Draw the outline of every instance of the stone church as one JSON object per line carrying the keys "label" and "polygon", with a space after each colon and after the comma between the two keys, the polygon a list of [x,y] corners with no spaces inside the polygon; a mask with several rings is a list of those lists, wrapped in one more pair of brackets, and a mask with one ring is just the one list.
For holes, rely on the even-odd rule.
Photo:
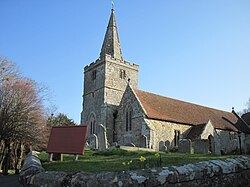
{"label": "stone church", "polygon": [[165,151],[166,150],[176,150],[189,153],[207,153],[211,152],[216,154],[227,153],[237,150],[245,151],[250,148],[249,134],[250,132],[249,124],[234,112],[228,112],[194,104],[170,98],[147,92],[138,89],[138,79],[139,65],[127,61],[123,59],[115,16],[114,9],[112,9],[99,58],[85,67],[84,72],[83,109],[81,115],[81,124],[88,125],[88,142],[93,135],[98,139],[101,126],[105,127],[107,134],[107,140],[110,145],[115,142],[121,145],[126,145]]}

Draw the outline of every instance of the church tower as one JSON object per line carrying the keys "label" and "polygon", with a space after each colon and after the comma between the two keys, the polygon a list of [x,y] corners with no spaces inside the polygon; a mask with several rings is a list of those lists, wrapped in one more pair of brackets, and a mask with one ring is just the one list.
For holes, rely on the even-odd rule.
{"label": "church tower", "polygon": [[118,31],[115,16],[114,9],[112,8],[110,17],[105,35],[100,54],[99,58],[94,62],[84,67],[84,79],[83,102],[83,109],[81,115],[81,124],[88,125],[88,135],[94,134],[98,136],[99,130],[99,123],[106,127],[107,131],[107,137],[109,143],[116,142],[116,123],[117,109],[120,103],[123,94],[125,90],[128,83],[135,89],[138,87],[138,74],[139,66],[135,64],[132,64],[124,60],[123,59],[122,52],[118,35]]}

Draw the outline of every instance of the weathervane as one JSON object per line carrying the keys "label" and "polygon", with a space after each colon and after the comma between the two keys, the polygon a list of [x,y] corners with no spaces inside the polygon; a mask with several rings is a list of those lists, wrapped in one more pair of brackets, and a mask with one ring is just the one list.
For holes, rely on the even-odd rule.
{"label": "weathervane", "polygon": [[114,10],[114,1],[112,0],[112,10]]}

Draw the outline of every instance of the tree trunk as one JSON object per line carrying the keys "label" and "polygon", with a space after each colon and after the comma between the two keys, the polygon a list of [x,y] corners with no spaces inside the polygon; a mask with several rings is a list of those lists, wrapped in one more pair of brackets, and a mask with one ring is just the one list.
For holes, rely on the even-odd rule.
{"label": "tree trunk", "polygon": [[3,167],[2,165],[3,171],[3,175],[8,175],[9,173],[8,172],[10,165],[10,150],[11,152],[10,147],[10,142],[6,142],[6,147],[7,151],[6,149],[5,155],[3,161]]}
{"label": "tree trunk", "polygon": [[18,151],[19,147],[19,142],[17,142],[13,144],[13,163],[15,171],[15,174],[19,174],[18,165],[18,153],[19,149]]}
{"label": "tree trunk", "polygon": [[5,155],[6,148],[4,140],[2,140],[1,143],[0,157],[0,168],[1,170],[2,166]]}
{"label": "tree trunk", "polygon": [[15,166],[15,174],[19,174],[19,170],[20,171],[23,158],[24,145],[22,143],[18,143],[16,149],[16,153],[15,157],[16,155]]}

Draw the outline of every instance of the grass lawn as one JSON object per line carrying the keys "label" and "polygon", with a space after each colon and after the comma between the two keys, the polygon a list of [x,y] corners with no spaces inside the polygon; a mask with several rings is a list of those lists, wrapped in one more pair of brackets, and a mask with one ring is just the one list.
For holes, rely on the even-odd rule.
{"label": "grass lawn", "polygon": [[[237,157],[237,155],[231,155],[217,156],[209,154],[210,155],[194,154],[166,153],[160,153],[160,157],[157,153],[142,151],[127,151],[119,149],[104,152],[94,151],[87,149],[86,148],[84,156],[79,156],[79,161],[73,161],[74,155],[64,155],[64,161],[62,162],[58,161],[48,162],[46,160],[48,156],[47,153],[43,152],[39,155],[43,166],[46,171],[54,171],[77,172],[88,172],[111,171],[120,171],[132,169],[147,168],[152,168],[162,166],[178,166],[190,163],[194,163],[207,160],[233,158]],[[142,163],[143,158],[147,159]]]}

